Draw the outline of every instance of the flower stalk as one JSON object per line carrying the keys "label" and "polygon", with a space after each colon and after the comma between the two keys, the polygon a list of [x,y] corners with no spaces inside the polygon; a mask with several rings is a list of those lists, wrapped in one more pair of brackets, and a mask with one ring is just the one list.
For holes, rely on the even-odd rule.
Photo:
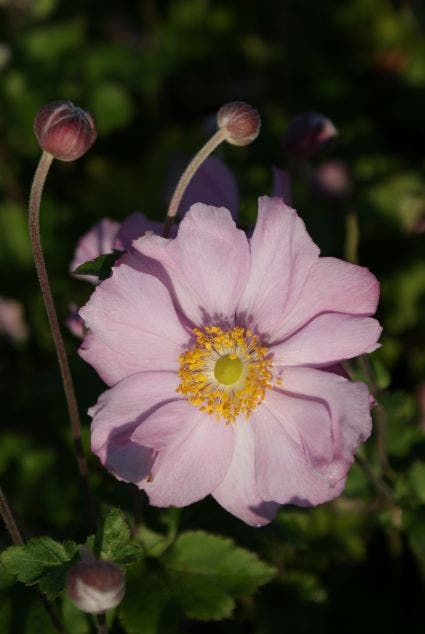
{"label": "flower stalk", "polygon": [[184,193],[194,175],[201,165],[210,155],[227,137],[227,132],[223,129],[219,129],[214,134],[193,158],[186,168],[179,181],[171,199],[166,218],[163,231],[163,237],[168,237]]}
{"label": "flower stalk", "polygon": [[66,351],[50,286],[41,243],[39,215],[42,192],[50,166],[54,158],[50,153],[43,151],[32,183],[29,206],[29,230],[35,265],[46,310],[55,346],[67,404],[75,453],[79,470],[86,494],[91,526],[95,526],[95,517],[94,504],[88,481],[88,469],[81,438],[81,427],[78,406]]}

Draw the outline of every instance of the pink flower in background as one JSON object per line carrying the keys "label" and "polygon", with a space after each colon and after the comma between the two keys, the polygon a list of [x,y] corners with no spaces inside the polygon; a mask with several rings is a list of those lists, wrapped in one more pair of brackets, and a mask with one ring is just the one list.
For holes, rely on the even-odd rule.
{"label": "pink flower in background", "polygon": [[9,339],[14,343],[21,344],[25,342],[28,338],[28,329],[25,318],[22,304],[16,300],[3,297],[0,297],[0,335],[6,336]]}
{"label": "pink flower in background", "polygon": [[306,112],[298,115],[291,121],[286,130],[282,140],[282,144],[285,151],[292,155],[305,160],[309,159],[320,152],[334,140],[338,133],[337,130],[331,120],[320,113],[314,112]]}
{"label": "pink flower in background", "polygon": [[366,269],[334,258],[319,257],[319,249],[310,238],[301,219],[278,198],[260,198],[258,221],[250,240],[239,230],[226,209],[194,204],[181,223],[176,239],[168,240],[150,233],[133,243],[133,253],[124,256],[111,277],[99,285],[81,314],[91,331],[79,351],[110,387],[92,409],[92,450],[116,477],[145,489],[153,506],[185,506],[211,494],[224,508],[251,525],[264,525],[272,519],[280,504],[317,505],[340,495],[357,446],[370,435],[369,393],[365,384],[351,382],[333,368],[342,361],[375,349],[382,328],[371,316],[375,312],[379,294],[378,280]]}

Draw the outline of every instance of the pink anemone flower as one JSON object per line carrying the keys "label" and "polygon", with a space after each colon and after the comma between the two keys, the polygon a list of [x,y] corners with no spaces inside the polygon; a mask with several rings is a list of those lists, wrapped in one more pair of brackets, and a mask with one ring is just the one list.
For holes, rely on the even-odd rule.
{"label": "pink anemone flower", "polygon": [[223,508],[253,526],[268,524],[281,504],[318,505],[341,494],[356,449],[371,432],[369,394],[365,384],[350,381],[334,367],[346,359],[375,350],[381,329],[377,321],[370,317],[375,312],[379,294],[378,280],[366,269],[331,257],[321,257],[299,216],[280,199],[263,197],[259,202],[259,216],[251,239],[237,228],[228,210],[195,203],[181,222],[176,239],[167,239],[151,234],[134,241],[132,253],[124,256],[111,277],[99,285],[81,314],[90,330],[79,352],[110,387],[92,409],[92,450],[116,477],[145,489],[153,506],[186,506],[211,494]]}

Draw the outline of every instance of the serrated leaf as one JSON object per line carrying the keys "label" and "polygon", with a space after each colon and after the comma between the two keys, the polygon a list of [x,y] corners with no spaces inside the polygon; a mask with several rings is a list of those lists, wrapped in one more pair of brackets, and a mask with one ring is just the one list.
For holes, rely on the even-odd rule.
{"label": "serrated leaf", "polygon": [[35,584],[50,569],[61,565],[71,560],[78,551],[78,545],[72,542],[66,542],[62,544],[47,536],[30,539],[24,546],[12,546],[2,553],[1,557],[1,561],[6,570],[16,575],[19,580],[27,584]]}
{"label": "serrated leaf", "polygon": [[110,277],[112,268],[117,260],[123,253],[123,251],[115,250],[112,253],[99,255],[98,257],[93,260],[88,261],[80,265],[74,272],[79,275],[93,275],[99,278],[100,281]]}
{"label": "serrated leaf", "polygon": [[130,531],[124,515],[120,509],[112,508],[105,518],[99,538],[100,544],[100,555],[102,559],[113,561],[120,565],[125,565],[133,562],[142,556],[142,551],[139,545],[131,542]]}
{"label": "serrated leaf", "polygon": [[204,620],[218,620],[229,616],[234,608],[234,598],[253,593],[259,586],[271,580],[276,574],[275,569],[262,561],[253,553],[235,545],[231,539],[213,535],[200,531],[182,533],[162,558],[167,570],[173,592],[178,599],[185,614],[189,617]]}
{"label": "serrated leaf", "polygon": [[40,589],[53,599],[62,591],[65,585],[66,574],[70,563],[78,552],[78,545],[72,542],[59,543],[49,537],[39,537],[29,540],[24,546],[12,546],[2,553],[1,562],[7,572],[15,575],[17,579],[27,585],[40,584]]}

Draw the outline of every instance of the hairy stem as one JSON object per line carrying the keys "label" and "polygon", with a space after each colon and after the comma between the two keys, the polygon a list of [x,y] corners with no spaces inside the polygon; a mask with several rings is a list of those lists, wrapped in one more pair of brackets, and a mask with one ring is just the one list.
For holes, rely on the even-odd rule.
{"label": "hairy stem", "polygon": [[52,295],[42,249],[39,219],[41,197],[44,185],[53,157],[48,152],[43,152],[35,174],[31,190],[29,208],[29,229],[35,264],[42,294],[57,354],[61,375],[67,403],[71,430],[78,467],[86,494],[90,519],[91,528],[95,528],[95,508],[88,481],[88,467],[82,444],[80,419],[74,387],[67,356]]}
{"label": "hairy stem", "polygon": [[183,173],[178,183],[171,200],[168,210],[163,231],[163,237],[168,237],[171,228],[179,206],[186,189],[197,170],[213,151],[217,148],[219,144],[227,138],[227,132],[223,129],[219,129],[215,133],[199,151],[193,158]]}

